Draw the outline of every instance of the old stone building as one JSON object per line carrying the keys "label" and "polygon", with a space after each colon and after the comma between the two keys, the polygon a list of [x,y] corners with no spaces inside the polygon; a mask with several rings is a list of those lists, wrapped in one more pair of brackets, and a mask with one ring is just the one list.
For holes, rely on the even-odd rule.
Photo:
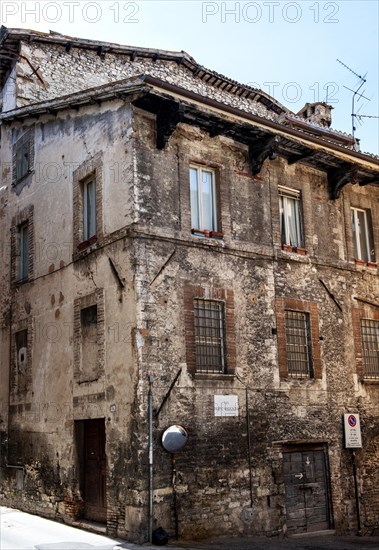
{"label": "old stone building", "polygon": [[[71,523],[85,519],[106,523],[108,534],[145,541],[151,526],[161,525],[172,535],[189,538],[218,534],[280,534],[327,529],[345,533],[371,533],[379,527],[379,312],[377,257],[379,253],[379,158],[359,151],[353,137],[331,129],[331,109],[324,103],[307,105],[296,115],[263,92],[238,83],[199,65],[187,54],[131,47],[2,27],[0,40],[1,126],[0,232],[1,236],[1,368],[0,372],[1,502]],[[181,425],[189,435],[184,449],[173,456],[161,447],[162,433],[170,426]],[[361,422],[362,448],[345,448],[343,419],[346,413]],[[354,455],[358,494],[354,494]]]}

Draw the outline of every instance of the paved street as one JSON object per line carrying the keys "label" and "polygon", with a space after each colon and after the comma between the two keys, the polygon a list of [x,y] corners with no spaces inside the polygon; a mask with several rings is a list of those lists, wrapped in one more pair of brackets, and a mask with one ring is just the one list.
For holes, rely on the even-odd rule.
{"label": "paved street", "polygon": [[[154,550],[159,547],[147,544],[138,545],[100,535],[8,508],[1,507],[0,550]],[[282,539],[261,537],[226,539],[211,539],[201,543],[170,542],[166,548],[173,550],[297,550],[379,550],[379,536],[371,537],[338,537],[327,533]]]}

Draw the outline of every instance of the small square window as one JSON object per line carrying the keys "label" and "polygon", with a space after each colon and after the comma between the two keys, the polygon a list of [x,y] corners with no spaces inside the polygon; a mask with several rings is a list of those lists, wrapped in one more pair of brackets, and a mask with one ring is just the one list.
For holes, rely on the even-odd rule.
{"label": "small square window", "polygon": [[191,224],[193,230],[197,230],[201,232],[206,231],[218,232],[216,196],[215,175],[214,171],[207,168],[192,166],[190,168],[190,192],[191,214]]}
{"label": "small square window", "polygon": [[371,219],[371,214],[370,210],[365,210],[357,208],[351,208],[354,255],[355,259],[363,260],[365,262],[375,262],[375,252],[373,240],[372,224]]}
{"label": "small square window", "polygon": [[301,196],[300,191],[295,190],[282,187],[279,187],[279,199],[280,221],[281,244],[296,247],[304,247],[304,242],[302,225],[301,206]]}
{"label": "small square window", "polygon": [[80,313],[82,327],[89,327],[92,325],[96,325],[97,323],[97,305],[93,305],[93,306],[88,307],[81,310]]}
{"label": "small square window", "polygon": [[224,303],[220,301],[199,299],[194,299],[194,306],[195,334],[196,356],[196,369],[198,372],[213,373],[225,373],[226,369],[225,344],[225,326]]}

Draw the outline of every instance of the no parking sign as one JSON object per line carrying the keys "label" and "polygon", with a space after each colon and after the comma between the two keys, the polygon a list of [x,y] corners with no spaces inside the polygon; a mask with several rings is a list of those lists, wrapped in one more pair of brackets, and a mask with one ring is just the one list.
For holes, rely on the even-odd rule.
{"label": "no parking sign", "polygon": [[361,448],[362,444],[360,424],[359,414],[352,413],[344,414],[344,420],[345,442],[345,448]]}

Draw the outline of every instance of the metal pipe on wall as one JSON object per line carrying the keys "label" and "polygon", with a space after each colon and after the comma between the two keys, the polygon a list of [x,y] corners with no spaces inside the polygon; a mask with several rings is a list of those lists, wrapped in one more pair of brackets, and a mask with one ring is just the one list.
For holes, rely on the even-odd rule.
{"label": "metal pipe on wall", "polygon": [[148,375],[149,390],[148,391],[148,430],[149,442],[148,446],[149,464],[149,499],[148,522],[148,528],[149,542],[152,543],[153,525],[153,405],[152,382],[152,376]]}

